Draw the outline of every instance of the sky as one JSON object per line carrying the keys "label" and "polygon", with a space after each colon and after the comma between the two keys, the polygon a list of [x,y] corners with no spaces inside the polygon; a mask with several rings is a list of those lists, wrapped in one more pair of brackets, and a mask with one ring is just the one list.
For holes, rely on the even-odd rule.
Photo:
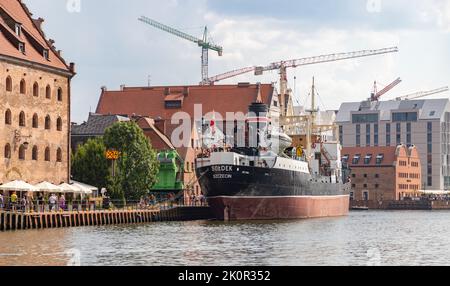
{"label": "sky", "polygon": [[[202,37],[203,27],[207,24],[212,42],[223,46],[225,54],[221,57],[210,51],[210,76],[243,67],[269,64],[273,62],[327,54],[398,46],[400,53],[288,69],[289,86],[295,91],[294,105],[309,105],[308,94],[314,76],[321,110],[338,109],[342,102],[361,101],[369,97],[377,80],[379,90],[400,76],[403,82],[383,97],[387,100],[411,93],[450,85],[450,0],[297,0],[162,0],[24,0],[34,16],[45,18],[43,28],[48,38],[54,39],[56,48],[62,50],[66,62],[76,62],[77,74],[72,83],[72,120],[77,123],[87,120],[89,112],[95,112],[102,86],[106,86],[110,90],[118,90],[122,84],[127,86],[168,85],[183,85],[198,84],[201,79],[201,49],[194,44],[141,23],[137,19],[143,15],[198,37]],[[224,84],[243,82],[278,83],[278,73],[274,71],[258,77],[250,74],[223,81]],[[448,97],[450,93],[445,93],[432,97]]]}

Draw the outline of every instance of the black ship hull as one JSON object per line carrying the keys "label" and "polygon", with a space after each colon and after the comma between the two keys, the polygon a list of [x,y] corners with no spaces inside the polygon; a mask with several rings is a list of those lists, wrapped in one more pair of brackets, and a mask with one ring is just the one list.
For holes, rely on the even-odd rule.
{"label": "black ship hull", "polygon": [[310,174],[282,169],[260,168],[246,166],[216,165],[196,169],[200,184],[217,219],[224,220],[252,220],[275,219],[292,219],[322,217],[339,216],[347,215],[349,210],[349,192],[350,186],[338,183],[332,183],[329,177],[314,179]]}

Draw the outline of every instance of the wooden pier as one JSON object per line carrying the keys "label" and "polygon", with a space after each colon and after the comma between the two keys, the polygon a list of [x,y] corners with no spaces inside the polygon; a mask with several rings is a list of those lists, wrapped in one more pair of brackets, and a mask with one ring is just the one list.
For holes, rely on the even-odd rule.
{"label": "wooden pier", "polygon": [[178,207],[166,210],[128,210],[106,211],[63,212],[24,213],[22,212],[0,212],[0,231],[39,229],[64,228],[71,227],[94,226],[130,224],[137,224],[157,222],[203,220],[212,218],[210,209],[206,207]]}

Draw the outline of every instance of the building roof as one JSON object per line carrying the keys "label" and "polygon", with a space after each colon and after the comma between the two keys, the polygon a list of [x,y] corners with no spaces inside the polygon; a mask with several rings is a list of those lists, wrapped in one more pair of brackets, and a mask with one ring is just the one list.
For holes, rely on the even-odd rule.
{"label": "building roof", "polygon": [[[155,122],[153,119],[146,117],[142,117],[144,118],[141,118],[137,121],[138,125],[142,128],[144,132],[147,136],[152,135],[147,133],[149,132],[149,131],[155,134],[157,138],[150,136],[151,142],[153,148],[160,151],[163,150],[175,150],[175,148],[168,137],[160,130],[156,127]],[[155,140],[155,139],[159,139],[160,140]]]}
{"label": "building roof", "polygon": [[442,99],[407,100],[398,101],[394,101],[366,102],[350,102],[342,104],[337,115],[336,122],[340,123],[351,122],[351,116],[352,112],[357,112],[380,113],[380,121],[391,121],[391,111],[407,112],[410,111],[418,111],[418,120],[437,120],[442,119],[445,113],[449,108],[449,99]]}
{"label": "building roof", "polygon": [[[146,88],[142,87],[134,88],[125,88],[119,91],[111,91],[103,90],[98,105],[96,112],[102,114],[125,114],[131,116],[136,115],[154,118],[160,118],[166,120],[171,119],[172,115],[180,111],[186,112],[192,117],[194,117],[194,104],[202,104],[202,115],[214,111],[226,117],[226,112],[240,112],[247,113],[249,105],[257,100],[258,92],[258,84],[248,84],[246,85],[225,85],[203,86],[188,86],[154,87]],[[273,84],[260,84],[261,96],[264,103],[270,105],[275,90]],[[167,101],[172,102],[177,100],[181,103],[181,108],[166,108]]]}
{"label": "building roof", "polygon": [[[408,157],[413,158],[419,160],[419,155],[416,146],[407,147],[406,145],[398,145],[400,146],[376,147],[346,147],[342,149],[342,159],[347,162],[350,167],[385,167],[396,166],[394,165],[397,161],[399,156],[402,157]],[[358,158],[359,156],[359,160],[353,160]]]}
{"label": "building roof", "polygon": [[[54,48],[52,42],[48,42],[40,26],[44,20],[42,18],[36,19],[31,19],[32,15],[24,3],[19,0],[0,0],[0,55],[40,64],[49,67],[73,73],[70,68]],[[14,26],[16,23],[20,24],[22,32],[17,36]],[[19,43],[25,44],[25,53],[19,52]],[[48,59],[44,58],[43,50],[48,50]]]}
{"label": "building roof", "polygon": [[75,135],[94,136],[103,135],[106,129],[114,124],[114,123],[124,121],[129,121],[130,119],[126,117],[115,115],[105,115],[90,113],[89,116],[88,121],[83,123],[79,125],[72,125],[71,135]]}
{"label": "building roof", "polygon": [[[391,147],[349,147],[343,148],[341,153],[344,161],[348,155],[347,161],[350,167],[363,167],[386,166],[393,166],[394,162],[396,162],[396,153],[397,147]],[[383,157],[381,164],[377,164],[376,159],[378,155],[382,155]],[[367,155],[371,155],[371,160],[367,163],[365,159]],[[359,159],[357,162],[353,160],[359,155]]]}

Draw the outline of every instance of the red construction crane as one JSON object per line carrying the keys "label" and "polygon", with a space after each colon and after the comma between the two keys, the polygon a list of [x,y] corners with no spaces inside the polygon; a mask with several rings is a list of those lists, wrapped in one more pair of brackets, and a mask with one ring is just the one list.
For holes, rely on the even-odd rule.
{"label": "red construction crane", "polygon": [[371,101],[379,101],[380,97],[384,95],[390,91],[395,87],[402,82],[401,78],[398,78],[390,84],[385,87],[385,88],[378,92],[377,87],[377,83],[375,80],[374,85],[374,90],[372,94],[371,95]]}
{"label": "red construction crane", "polygon": [[265,71],[280,70],[280,107],[282,116],[285,116],[288,112],[288,106],[291,99],[287,91],[287,68],[296,68],[296,67],[344,60],[365,57],[397,52],[400,50],[396,47],[391,48],[389,48],[374,50],[365,50],[347,53],[339,53],[317,56],[273,63],[267,66],[256,66],[239,69],[225,73],[210,78],[200,84],[205,85],[212,85],[216,82],[251,72],[254,72],[255,75],[262,75]]}

